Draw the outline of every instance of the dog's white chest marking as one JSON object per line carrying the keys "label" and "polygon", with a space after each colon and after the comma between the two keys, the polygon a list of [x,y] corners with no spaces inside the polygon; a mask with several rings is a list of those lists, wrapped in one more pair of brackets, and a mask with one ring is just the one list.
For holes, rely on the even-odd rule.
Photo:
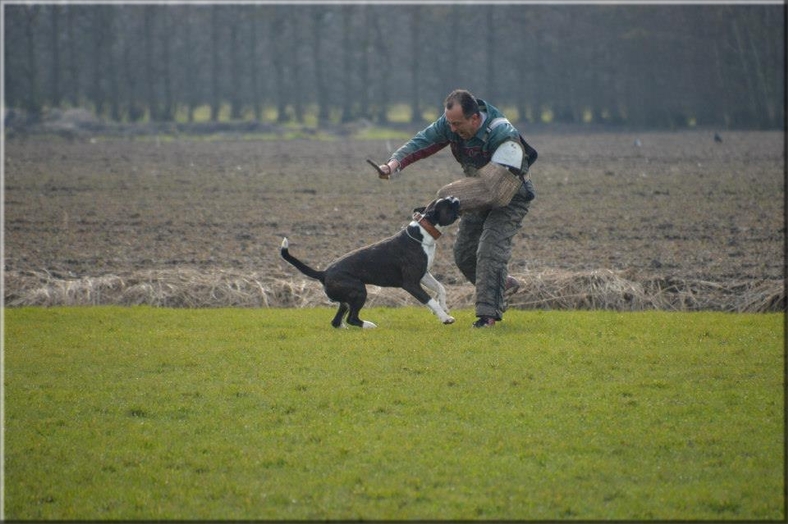
{"label": "dog's white chest marking", "polygon": [[428,270],[432,267],[435,255],[436,249],[434,241],[430,246],[422,242],[422,248],[426,255],[428,260],[427,263],[427,268]]}
{"label": "dog's white chest marking", "polygon": [[422,237],[421,246],[427,257],[427,271],[431,268],[433,263],[436,251],[436,241],[418,222],[414,221],[409,225],[419,227]]}

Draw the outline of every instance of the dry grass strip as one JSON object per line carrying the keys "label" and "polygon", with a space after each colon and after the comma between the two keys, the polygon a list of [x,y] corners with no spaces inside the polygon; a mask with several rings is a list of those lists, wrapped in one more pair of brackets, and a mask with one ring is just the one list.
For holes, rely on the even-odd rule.
{"label": "dry grass strip", "polygon": [[767,312],[786,311],[786,297],[784,280],[772,280],[714,282],[676,278],[653,278],[641,281],[630,280],[620,273],[607,270],[596,270],[583,272],[549,272],[520,276],[522,285],[520,292],[511,298],[509,308],[521,309],[601,309],[623,311],[656,310],[691,311]]}
{"label": "dry grass strip", "polygon": [[[9,307],[30,306],[144,305],[176,308],[261,307],[298,308],[331,305],[318,282],[284,274],[248,273],[232,270],[175,269],[135,271],[128,274],[73,277],[46,272],[10,271],[5,273],[4,291],[5,305]],[[609,269],[581,272],[556,271],[515,275],[523,283],[520,291],[510,299],[509,309],[597,309],[625,311],[650,310],[756,312],[782,312],[786,310],[785,281],[776,280],[713,282],[669,277],[635,281]],[[400,307],[415,304],[415,300],[402,290],[368,286],[368,306]],[[447,287],[448,303],[451,308],[471,308],[474,304],[474,287],[467,284]]]}

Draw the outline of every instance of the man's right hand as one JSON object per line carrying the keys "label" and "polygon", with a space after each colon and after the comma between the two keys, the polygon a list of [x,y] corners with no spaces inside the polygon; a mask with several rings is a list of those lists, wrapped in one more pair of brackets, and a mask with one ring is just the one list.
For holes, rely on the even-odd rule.
{"label": "man's right hand", "polygon": [[399,161],[392,159],[386,164],[379,166],[380,171],[386,174],[390,177],[393,174],[398,171],[399,167]]}
{"label": "man's right hand", "polygon": [[397,161],[393,160],[386,164],[378,165],[373,162],[373,161],[368,159],[367,162],[371,165],[377,170],[379,178],[384,179],[389,179],[390,177],[396,170],[399,165]]}

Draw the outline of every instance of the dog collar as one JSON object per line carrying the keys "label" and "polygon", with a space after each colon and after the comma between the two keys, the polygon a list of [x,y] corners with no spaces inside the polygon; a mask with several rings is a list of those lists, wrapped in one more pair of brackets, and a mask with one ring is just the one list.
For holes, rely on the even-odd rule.
{"label": "dog collar", "polygon": [[436,240],[443,234],[435,228],[435,226],[426,220],[425,216],[419,213],[414,213],[413,218],[418,224],[422,227]]}

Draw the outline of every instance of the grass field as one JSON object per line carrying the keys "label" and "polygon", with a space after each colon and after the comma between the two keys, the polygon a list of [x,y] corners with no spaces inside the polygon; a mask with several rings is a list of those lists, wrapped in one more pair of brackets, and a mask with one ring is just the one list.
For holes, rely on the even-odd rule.
{"label": "grass field", "polygon": [[5,519],[537,519],[784,520],[784,314],[557,312],[512,311],[493,331],[471,331],[472,311],[454,311],[458,324],[444,327],[424,308],[369,309],[364,316],[381,326],[376,330],[331,330],[329,309],[172,309],[101,307],[93,308],[18,308],[4,310]]}

